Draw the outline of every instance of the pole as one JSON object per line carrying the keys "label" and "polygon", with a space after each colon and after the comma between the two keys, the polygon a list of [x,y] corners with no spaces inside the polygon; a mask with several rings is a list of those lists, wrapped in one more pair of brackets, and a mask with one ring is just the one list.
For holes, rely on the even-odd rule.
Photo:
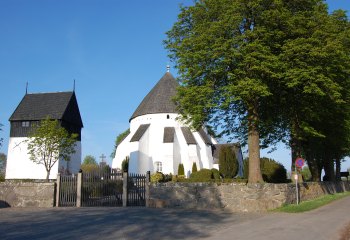
{"label": "pole", "polygon": [[298,175],[296,165],[295,163],[295,172],[296,176],[295,174],[296,189],[296,203],[298,206],[299,201],[298,186]]}

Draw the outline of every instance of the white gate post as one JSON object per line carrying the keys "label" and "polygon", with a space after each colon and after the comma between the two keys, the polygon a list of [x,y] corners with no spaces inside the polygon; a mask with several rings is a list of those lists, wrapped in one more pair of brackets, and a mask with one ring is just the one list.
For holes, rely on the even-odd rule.
{"label": "white gate post", "polygon": [[76,207],[81,207],[81,200],[82,184],[82,172],[79,172],[77,176],[77,192]]}
{"label": "white gate post", "polygon": [[60,206],[59,205],[59,201],[60,189],[60,185],[61,177],[60,173],[57,174],[56,187],[56,207]]}

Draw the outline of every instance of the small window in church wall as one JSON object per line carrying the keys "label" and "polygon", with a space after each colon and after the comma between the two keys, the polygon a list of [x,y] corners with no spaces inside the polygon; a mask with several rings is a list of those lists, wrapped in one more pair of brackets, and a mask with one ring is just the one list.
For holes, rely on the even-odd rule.
{"label": "small window in church wall", "polygon": [[171,118],[169,117],[171,116],[167,115],[167,119]]}
{"label": "small window in church wall", "polygon": [[162,172],[162,162],[155,162],[155,170],[158,172]]}
{"label": "small window in church wall", "polygon": [[25,121],[23,122],[22,123],[22,127],[29,127],[29,121]]}

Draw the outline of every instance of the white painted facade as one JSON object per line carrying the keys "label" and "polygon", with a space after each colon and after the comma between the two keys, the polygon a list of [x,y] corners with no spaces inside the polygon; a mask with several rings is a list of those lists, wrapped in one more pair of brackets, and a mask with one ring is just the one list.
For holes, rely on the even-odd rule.
{"label": "white painted facade", "polygon": [[[26,139],[28,138],[22,137],[11,137],[9,140],[8,154],[7,158],[6,175],[6,179],[46,179],[46,175],[47,173],[44,165],[40,164],[37,164],[30,160],[30,157],[28,153]],[[51,169],[49,179],[56,179],[58,171],[63,171],[67,170],[71,173],[76,173],[79,171],[81,162],[81,141],[76,141],[75,152],[71,157],[70,161],[59,160],[55,164]]]}
{"label": "white painted facade", "polygon": [[[112,168],[117,168],[121,169],[121,163],[128,155],[129,159],[129,172],[136,173],[144,173],[148,171],[153,173],[159,170],[165,174],[171,173],[176,175],[178,172],[178,167],[181,162],[184,165],[185,175],[189,176],[192,170],[192,166],[195,161],[198,170],[204,168],[210,169],[214,167],[213,162],[212,150],[210,145],[206,144],[198,132],[192,132],[198,144],[187,144],[184,136],[182,132],[181,127],[187,126],[177,120],[178,114],[174,113],[158,113],[156,114],[147,114],[133,118],[130,122],[130,134],[117,146],[115,157],[112,164]],[[163,143],[164,127],[175,127],[174,141],[171,143]],[[138,142],[129,142],[141,124],[151,124]],[[217,144],[216,140],[211,138],[212,144]],[[156,168],[161,166],[161,170]]]}

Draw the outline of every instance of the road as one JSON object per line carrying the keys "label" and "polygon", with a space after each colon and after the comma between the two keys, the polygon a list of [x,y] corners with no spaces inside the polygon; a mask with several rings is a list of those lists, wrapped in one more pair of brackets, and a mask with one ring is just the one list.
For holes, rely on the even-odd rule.
{"label": "road", "polygon": [[176,209],[128,208],[55,208],[45,209],[23,208],[10,208],[0,209],[0,239],[81,239],[221,239],[275,240],[304,239],[310,240],[314,239],[321,240],[338,239],[340,231],[346,223],[350,222],[350,197],[346,197],[321,208],[305,213],[294,214],[278,213],[267,213],[261,214],[251,213],[247,214],[227,213],[220,211],[213,211],[209,210],[203,211]]}

